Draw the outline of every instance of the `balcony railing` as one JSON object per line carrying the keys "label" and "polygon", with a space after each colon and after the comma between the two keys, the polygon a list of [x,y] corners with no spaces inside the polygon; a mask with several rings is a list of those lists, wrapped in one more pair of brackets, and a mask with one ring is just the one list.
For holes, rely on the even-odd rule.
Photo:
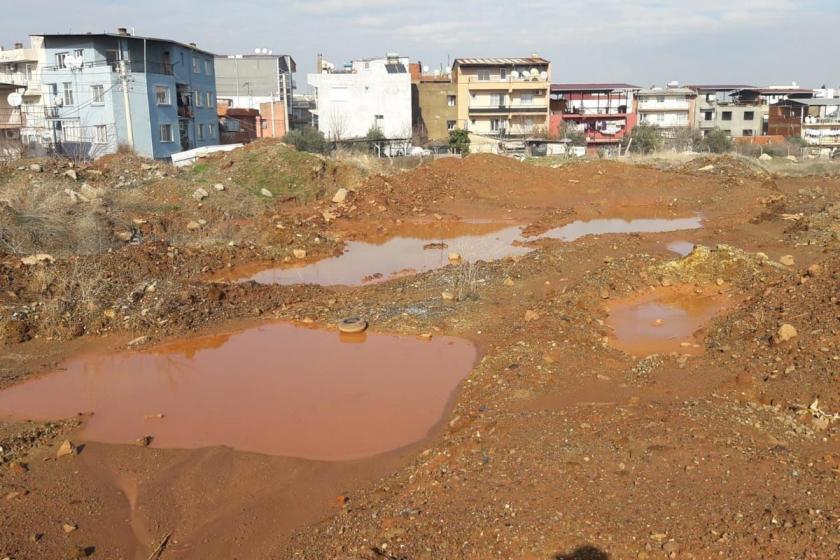
{"label": "balcony railing", "polygon": [[546,112],[548,109],[548,105],[543,103],[541,104],[533,103],[535,104],[521,104],[517,105],[505,104],[474,104],[469,106],[469,111],[477,113],[508,112],[511,113],[531,113]]}

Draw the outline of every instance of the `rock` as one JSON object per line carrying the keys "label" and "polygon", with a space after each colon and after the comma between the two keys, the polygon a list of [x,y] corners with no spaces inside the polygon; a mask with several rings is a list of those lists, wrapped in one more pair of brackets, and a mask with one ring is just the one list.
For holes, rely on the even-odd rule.
{"label": "rock", "polygon": [[422,339],[427,340],[431,340],[432,338],[432,334],[430,333],[422,333],[418,336]]}
{"label": "rock", "polygon": [[132,346],[136,346],[144,343],[147,342],[149,337],[145,335],[141,336],[133,339],[127,343],[127,346],[132,347]]}
{"label": "rock", "polygon": [[778,331],[777,336],[777,340],[781,342],[785,342],[790,340],[798,335],[796,328],[790,324],[786,323],[781,325]]}
{"label": "rock", "polygon": [[294,256],[298,259],[302,259],[306,258],[307,254],[306,250],[300,249],[295,249],[292,251]]}
{"label": "rock", "polygon": [[225,188],[224,184],[220,183],[217,183],[213,185],[215,190],[220,192],[225,190]]}
{"label": "rock", "polygon": [[120,240],[126,242],[130,241],[132,238],[132,233],[127,231],[120,231],[115,233],[115,236]]}
{"label": "rock", "polygon": [[70,455],[76,455],[78,452],[78,448],[69,440],[64,440],[59,447],[56,454],[56,457],[59,458]]}
{"label": "rock", "polygon": [[780,256],[779,262],[782,264],[786,266],[792,266],[795,264],[795,260],[793,256],[791,255],[785,255],[781,257]]}
{"label": "rock", "polygon": [[45,253],[36,254],[24,257],[21,258],[21,263],[25,265],[30,266],[41,264],[48,264],[54,262],[54,258],[50,255]]}
{"label": "rock", "polygon": [[668,287],[672,285],[672,283],[670,279],[668,278],[662,278],[660,282],[663,287]]}
{"label": "rock", "polygon": [[40,173],[44,170],[41,164],[34,163],[36,164],[31,164],[29,167],[30,171],[37,172],[35,173]]}
{"label": "rock", "polygon": [[514,282],[512,278],[508,277],[504,280],[504,285],[509,287],[514,285]]}
{"label": "rock", "polygon": [[66,193],[69,197],[72,203],[77,203],[82,202],[82,198],[80,194],[77,192],[71,189],[64,189],[65,195]]}
{"label": "rock", "polygon": [[525,314],[524,315],[524,319],[527,323],[528,322],[539,319],[540,316],[539,313],[533,310],[526,310]]}
{"label": "rock", "polygon": [[102,190],[93,187],[87,183],[83,183],[80,188],[80,193],[88,199],[94,199],[100,197],[102,194]]}
{"label": "rock", "polygon": [[188,230],[196,230],[200,228],[201,226],[200,222],[194,221],[189,221],[186,226]]}
{"label": "rock", "polygon": [[155,165],[151,164],[141,164],[141,170],[145,171],[149,171],[155,169]]}
{"label": "rock", "polygon": [[460,261],[462,257],[459,253],[455,252],[451,252],[448,256],[448,260],[454,262]]}
{"label": "rock", "polygon": [[68,534],[73,532],[77,530],[78,529],[78,525],[71,523],[64,523],[62,526],[63,531]]}
{"label": "rock", "polygon": [[260,194],[268,198],[272,198],[273,196],[272,192],[265,188],[263,188],[260,190]]}
{"label": "rock", "polygon": [[714,170],[715,166],[710,164],[711,165],[707,165],[698,169],[698,171],[705,172],[711,171]]}
{"label": "rock", "polygon": [[335,203],[340,204],[345,202],[349,193],[347,189],[342,187],[337,190],[332,199],[332,202]]}
{"label": "rock", "polygon": [[680,547],[679,547],[678,543],[677,543],[673,541],[669,541],[664,544],[662,548],[664,552],[671,554],[672,553],[678,552]]}
{"label": "rock", "polygon": [[72,169],[68,169],[64,174],[66,176],[71,179],[75,181],[79,178],[76,171]]}
{"label": "rock", "polygon": [[324,221],[328,223],[336,219],[336,215],[333,213],[329,211],[323,211],[322,214]]}
{"label": "rock", "polygon": [[768,154],[764,153],[760,155],[758,159],[762,161],[770,161],[774,158]]}
{"label": "rock", "polygon": [[716,282],[716,285],[721,286],[723,286],[725,282],[723,279],[724,278],[717,278],[715,282]]}
{"label": "rock", "polygon": [[610,297],[610,293],[608,289],[602,289],[600,293],[601,300],[602,299],[609,299]]}
{"label": "rock", "polygon": [[133,224],[138,225],[144,225],[148,223],[147,220],[140,218],[133,218],[132,221]]}
{"label": "rock", "polygon": [[210,195],[209,194],[206,190],[202,188],[198,188],[193,192],[192,196],[195,200],[200,201],[208,197]]}
{"label": "rock", "polygon": [[19,475],[26,473],[29,469],[27,465],[18,461],[12,461],[9,465],[9,469],[12,474]]}
{"label": "rock", "polygon": [[151,443],[153,440],[153,436],[149,435],[145,435],[135,440],[135,444],[142,447],[148,447]]}
{"label": "rock", "polygon": [[787,157],[786,155],[786,159],[792,162],[798,162],[798,158],[796,156],[792,155],[788,155]]}
{"label": "rock", "polygon": [[442,299],[447,301],[451,301],[455,300],[455,295],[453,292],[449,291],[443,291],[441,294]]}

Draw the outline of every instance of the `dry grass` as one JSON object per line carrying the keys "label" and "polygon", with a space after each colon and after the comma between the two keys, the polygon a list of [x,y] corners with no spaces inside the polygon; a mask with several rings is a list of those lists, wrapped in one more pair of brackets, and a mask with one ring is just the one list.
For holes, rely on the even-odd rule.
{"label": "dry grass", "polygon": [[83,327],[89,320],[102,314],[102,302],[107,300],[108,283],[104,277],[103,269],[95,259],[85,259],[73,258],[63,267],[48,266],[40,266],[33,275],[30,288],[33,292],[48,295],[43,300],[44,304],[39,311],[39,320],[44,331],[49,336],[61,337],[69,334],[82,335]]}

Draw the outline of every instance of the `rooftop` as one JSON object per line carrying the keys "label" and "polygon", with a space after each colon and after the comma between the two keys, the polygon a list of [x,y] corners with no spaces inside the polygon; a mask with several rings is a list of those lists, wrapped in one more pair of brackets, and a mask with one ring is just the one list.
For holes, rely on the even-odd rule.
{"label": "rooftop", "polygon": [[551,84],[551,92],[578,91],[602,91],[625,90],[637,90],[642,89],[638,86],[624,83],[564,83],[560,84]]}
{"label": "rooftop", "polygon": [[523,58],[456,58],[453,65],[470,66],[488,66],[513,65],[549,64],[549,61],[541,57],[525,57]]}
{"label": "rooftop", "polygon": [[696,91],[687,87],[669,87],[667,88],[648,88],[640,89],[637,94],[642,96],[673,95],[695,95]]}
{"label": "rooftop", "polygon": [[840,98],[812,98],[810,99],[792,99],[788,100],[790,103],[794,103],[802,105],[811,106],[840,106]]}
{"label": "rooftop", "polygon": [[727,91],[750,90],[756,89],[754,86],[741,84],[712,84],[710,85],[689,85],[686,87],[699,91]]}
{"label": "rooftop", "polygon": [[88,32],[86,33],[40,33],[30,34],[30,36],[47,38],[51,37],[72,38],[111,37],[110,38],[143,40],[170,43],[178,45],[184,48],[210,55],[215,56],[214,54],[208,51],[201,49],[196,46],[169,39],[150,37],[119,33],[96,33]]}

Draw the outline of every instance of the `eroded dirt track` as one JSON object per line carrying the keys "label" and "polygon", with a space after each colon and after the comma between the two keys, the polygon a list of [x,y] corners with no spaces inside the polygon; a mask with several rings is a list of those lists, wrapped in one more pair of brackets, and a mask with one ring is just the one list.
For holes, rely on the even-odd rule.
{"label": "eroded dirt track", "polygon": [[[438,160],[408,171],[384,173],[298,154],[276,144],[257,144],[184,172],[120,157],[78,170],[76,181],[53,161],[1,172],[0,197],[18,217],[24,204],[12,194],[23,186],[59,195],[84,183],[100,192],[90,201],[60,207],[64,220],[90,220],[88,229],[64,231],[63,238],[98,234],[100,250],[73,250],[48,237],[10,229],[24,254],[49,253],[55,261],[27,266],[8,249],[1,262],[0,387],[9,387],[92,350],[144,351],[188,337],[227,333],[281,320],[333,331],[340,318],[364,316],[370,331],[436,339],[451,335],[473,342],[481,357],[427,437],[403,448],[349,461],[318,461],[241,452],[219,446],[189,450],[85,442],[82,416],[51,424],[16,422],[0,423],[0,516],[0,558],[148,558],[168,535],[159,558],[707,558],[711,557],[826,558],[840,556],[840,376],[840,179],[831,176],[779,177],[741,159],[704,158],[670,170],[597,161],[552,168],[491,156]],[[384,244],[395,237],[420,238],[419,250],[440,253],[433,267],[380,278],[376,258],[354,271],[372,277],[355,285],[287,285],[234,281],[240,273],[311,263],[340,254],[346,241]],[[661,293],[721,302],[665,351],[616,346],[610,310]],[[687,219],[700,216],[701,229],[587,236],[572,241],[545,237],[554,228],[593,219]],[[447,238],[522,227],[512,256],[471,263],[466,247],[450,262]],[[643,314],[646,336],[672,332],[668,309],[654,307]],[[62,440],[85,444],[78,454],[55,457]],[[673,251],[675,241],[697,246],[685,257]],[[343,202],[331,202],[338,187],[349,189]],[[224,405],[214,404],[211,414],[224,419]],[[280,437],[255,426],[262,438]]]}

